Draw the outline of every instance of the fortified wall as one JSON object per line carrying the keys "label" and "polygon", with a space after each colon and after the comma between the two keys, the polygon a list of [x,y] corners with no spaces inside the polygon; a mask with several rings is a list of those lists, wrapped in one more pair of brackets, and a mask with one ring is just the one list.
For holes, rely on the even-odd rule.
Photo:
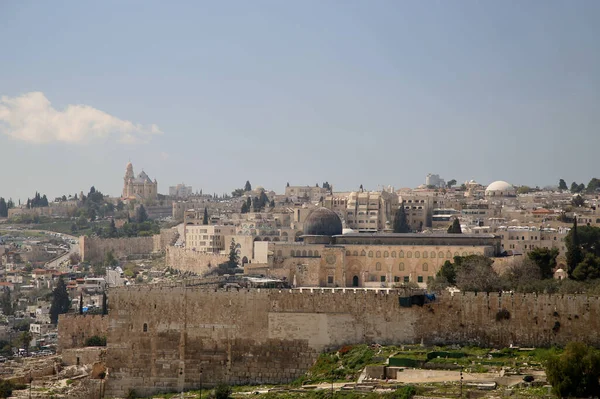
{"label": "fortified wall", "polygon": [[186,248],[173,247],[171,246],[166,248],[166,265],[170,267],[184,272],[187,271],[202,275],[218,265],[228,261],[228,255],[204,253],[199,252]]}
{"label": "fortified wall", "polygon": [[165,229],[155,236],[143,237],[102,238],[81,236],[79,240],[80,250],[83,261],[93,262],[103,260],[107,253],[112,251],[116,258],[122,258],[130,256],[145,255],[163,250],[174,243],[178,236],[177,229]]}
{"label": "fortified wall", "polygon": [[600,301],[598,297],[576,296],[474,294],[470,293],[442,296],[423,306],[407,306],[406,294],[395,290],[371,291],[348,289],[260,290],[207,291],[192,287],[136,287],[112,289],[110,293],[107,362],[109,373],[107,396],[124,396],[130,388],[143,395],[166,391],[198,388],[203,380],[205,385],[223,382],[234,384],[282,383],[291,381],[304,373],[323,350],[357,343],[401,344],[406,343],[447,344],[456,343],[489,346],[535,346],[564,345],[572,339],[600,346]]}
{"label": "fortified wall", "polygon": [[99,315],[60,314],[58,321],[58,351],[60,352],[67,349],[84,347],[86,340],[93,336],[107,336],[109,321],[107,316]]}

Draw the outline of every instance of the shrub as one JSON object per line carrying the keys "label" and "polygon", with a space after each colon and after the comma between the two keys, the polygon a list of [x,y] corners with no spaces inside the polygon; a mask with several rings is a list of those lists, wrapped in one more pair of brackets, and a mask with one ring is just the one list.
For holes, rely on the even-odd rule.
{"label": "shrub", "polygon": [[9,398],[12,394],[12,392],[14,388],[13,384],[9,381],[0,379],[0,398]]}
{"label": "shrub", "polygon": [[219,384],[215,389],[215,399],[226,399],[230,398],[232,391],[230,387],[228,385],[224,384]]}
{"label": "shrub", "polygon": [[85,345],[88,346],[106,346],[106,337],[102,336],[96,336],[96,335],[87,339]]}
{"label": "shrub", "polygon": [[499,310],[496,315],[496,321],[498,322],[504,320],[508,320],[512,317],[511,316],[510,312],[506,309],[502,308],[504,309]]}

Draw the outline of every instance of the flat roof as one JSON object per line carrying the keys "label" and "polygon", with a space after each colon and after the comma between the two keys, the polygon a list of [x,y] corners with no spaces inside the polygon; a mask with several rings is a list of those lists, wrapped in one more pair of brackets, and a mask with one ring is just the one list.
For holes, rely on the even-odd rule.
{"label": "flat roof", "polygon": [[441,233],[371,233],[350,233],[346,234],[332,236],[338,238],[387,238],[413,238],[417,239],[438,238],[442,239],[445,238],[469,239],[488,238],[496,238],[498,235],[490,234],[473,234],[463,233],[459,234]]}

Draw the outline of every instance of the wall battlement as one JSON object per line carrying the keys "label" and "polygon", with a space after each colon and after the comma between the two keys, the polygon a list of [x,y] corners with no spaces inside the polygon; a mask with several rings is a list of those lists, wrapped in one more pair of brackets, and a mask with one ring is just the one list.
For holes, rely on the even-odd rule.
{"label": "wall battlement", "polygon": [[107,383],[107,393],[114,396],[124,395],[130,387],[142,394],[197,388],[200,380],[236,384],[288,382],[303,374],[323,350],[360,343],[399,344],[407,343],[444,344],[455,343],[497,347],[513,345],[526,346],[564,345],[573,340],[600,346],[600,297],[580,295],[548,295],[497,293],[469,293],[445,294],[422,306],[403,307],[399,298],[410,295],[410,291],[399,290],[329,289],[204,289],[192,286],[148,286],[110,289],[107,361],[110,377]]}

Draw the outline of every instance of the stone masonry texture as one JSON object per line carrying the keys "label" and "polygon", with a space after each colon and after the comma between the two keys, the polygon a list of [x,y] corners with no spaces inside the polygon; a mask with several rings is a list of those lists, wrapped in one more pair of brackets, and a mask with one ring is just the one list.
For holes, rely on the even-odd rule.
{"label": "stone masonry texture", "polygon": [[577,340],[600,346],[600,299],[596,297],[522,294],[511,295],[462,293],[438,297],[435,302],[422,306],[400,307],[399,297],[404,293],[396,291],[379,291],[314,289],[310,290],[203,290],[196,287],[176,287],[146,286],[110,289],[107,359],[108,374],[106,397],[124,397],[131,388],[141,395],[211,386],[221,382],[230,384],[287,383],[304,374],[322,351],[346,345],[363,343],[394,344],[410,343],[443,344],[455,343],[499,347],[511,345],[534,346],[565,345],[568,341]]}

